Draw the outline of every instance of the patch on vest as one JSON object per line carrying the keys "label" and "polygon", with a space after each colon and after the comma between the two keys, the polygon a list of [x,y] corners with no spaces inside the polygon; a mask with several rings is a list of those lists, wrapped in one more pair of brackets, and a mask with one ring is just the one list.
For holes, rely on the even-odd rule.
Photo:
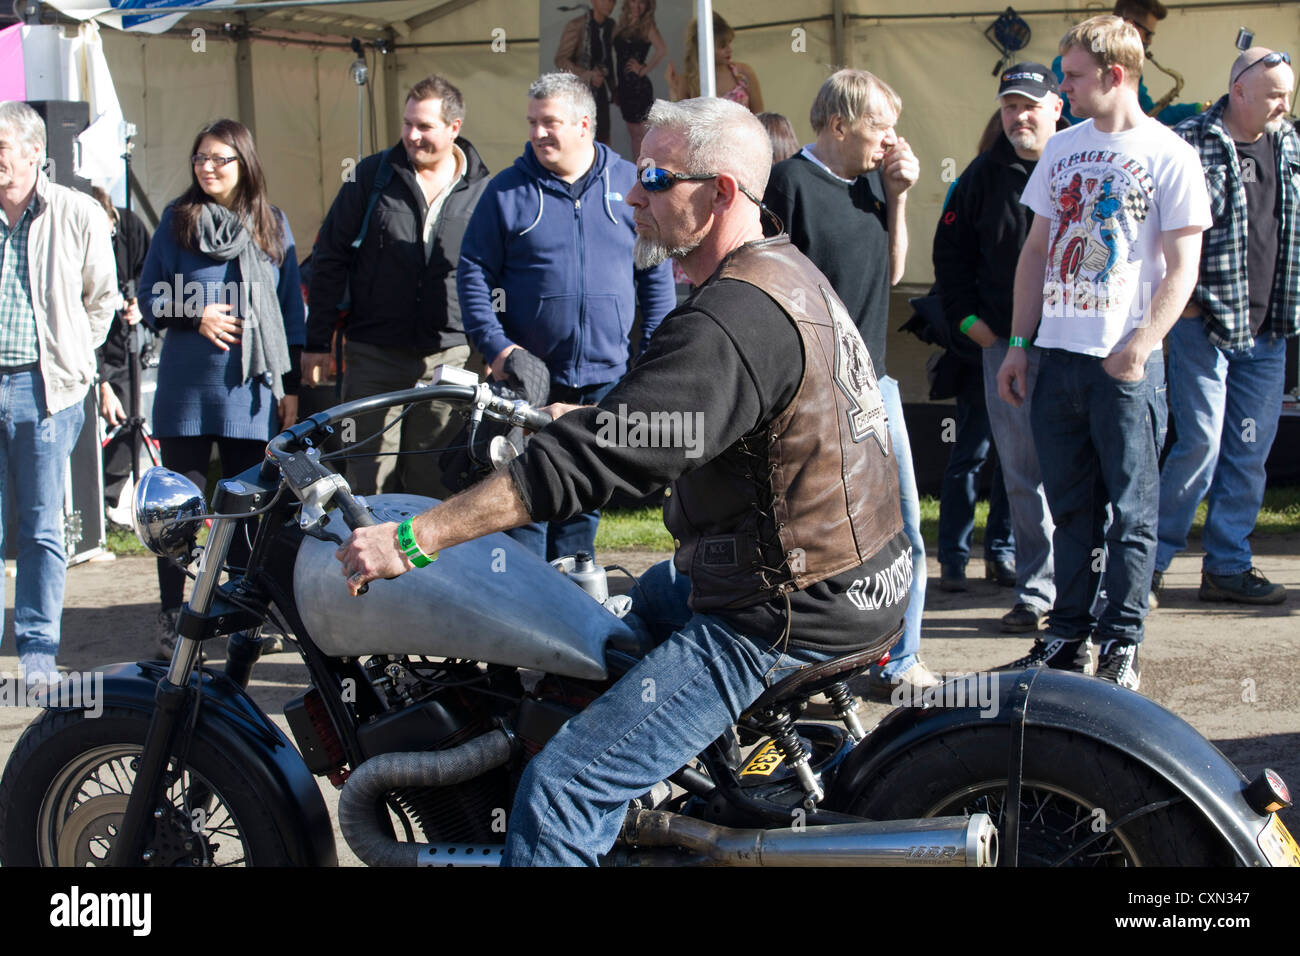
{"label": "patch on vest", "polygon": [[889,437],[883,399],[869,354],[859,332],[841,302],[822,287],[822,293],[834,324],[835,339],[834,380],[849,402],[848,418],[852,440],[856,443],[863,441],[869,434],[874,436],[883,454],[890,455]]}
{"label": "patch on vest", "polygon": [[737,566],[737,545],[734,537],[704,539],[699,544],[699,563],[704,566],[726,568],[733,568]]}

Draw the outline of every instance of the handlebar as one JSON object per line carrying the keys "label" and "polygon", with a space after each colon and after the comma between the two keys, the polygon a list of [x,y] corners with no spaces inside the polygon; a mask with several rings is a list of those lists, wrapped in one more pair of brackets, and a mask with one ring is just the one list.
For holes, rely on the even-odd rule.
{"label": "handlebar", "polygon": [[[377,525],[373,516],[352,494],[344,479],[324,468],[315,452],[307,453],[307,439],[331,425],[367,413],[398,405],[437,400],[478,407],[489,417],[534,431],[551,424],[551,416],[523,401],[507,399],[494,395],[486,383],[463,384],[443,383],[377,395],[338,405],[305,419],[272,438],[268,445],[263,470],[263,479],[272,480],[277,469],[304,504],[305,512],[315,505],[318,518],[324,520],[323,506],[332,498],[350,529]],[[329,480],[321,492],[321,479]]]}

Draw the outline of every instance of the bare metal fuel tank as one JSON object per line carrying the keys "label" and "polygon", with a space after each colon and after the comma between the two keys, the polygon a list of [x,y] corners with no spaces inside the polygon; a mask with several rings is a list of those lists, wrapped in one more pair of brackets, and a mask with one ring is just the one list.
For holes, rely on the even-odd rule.
{"label": "bare metal fuel tank", "polygon": [[[494,534],[442,551],[434,563],[391,580],[371,581],[367,595],[351,597],[332,543],[306,536],[295,564],[294,595],[298,610],[315,643],[330,657],[388,654],[459,657],[585,679],[606,679],[604,649],[610,639],[634,639],[629,627],[546,562],[504,534]],[[400,522],[430,507],[434,499],[404,494],[384,494],[365,499],[379,522]],[[345,540],[350,532],[337,511],[331,514],[328,528]]]}

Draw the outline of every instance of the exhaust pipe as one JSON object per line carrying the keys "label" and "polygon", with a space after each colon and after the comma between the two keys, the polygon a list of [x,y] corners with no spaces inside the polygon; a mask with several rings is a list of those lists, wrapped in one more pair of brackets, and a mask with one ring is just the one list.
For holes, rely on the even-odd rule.
{"label": "exhaust pipe", "polygon": [[507,763],[511,755],[511,741],[503,730],[493,729],[459,746],[444,751],[388,753],[367,760],[349,776],[340,795],[338,812],[340,828],[349,847],[366,865],[374,867],[445,865],[498,865],[501,848],[470,845],[401,843],[382,830],[375,811],[388,791],[405,787],[441,787],[462,783]]}
{"label": "exhaust pipe", "polygon": [[767,830],[725,827],[663,811],[640,810],[629,815],[623,829],[623,840],[640,847],[676,847],[706,858],[717,866],[995,866],[997,861],[997,831],[988,814],[898,821],[867,821],[852,824]]}

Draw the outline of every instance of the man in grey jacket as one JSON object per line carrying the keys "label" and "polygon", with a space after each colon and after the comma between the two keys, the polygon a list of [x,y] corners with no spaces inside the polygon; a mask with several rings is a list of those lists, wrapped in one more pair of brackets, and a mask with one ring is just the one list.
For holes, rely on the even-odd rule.
{"label": "man in grey jacket", "polygon": [[19,538],[15,604],[15,631],[18,654],[27,681],[54,679],[66,569],[62,515],[66,465],[84,420],[83,401],[96,373],[95,348],[103,341],[120,300],[107,218],[91,197],[52,183],[42,171],[46,149],[45,127],[39,115],[23,102],[0,102],[0,505],[12,514]]}

